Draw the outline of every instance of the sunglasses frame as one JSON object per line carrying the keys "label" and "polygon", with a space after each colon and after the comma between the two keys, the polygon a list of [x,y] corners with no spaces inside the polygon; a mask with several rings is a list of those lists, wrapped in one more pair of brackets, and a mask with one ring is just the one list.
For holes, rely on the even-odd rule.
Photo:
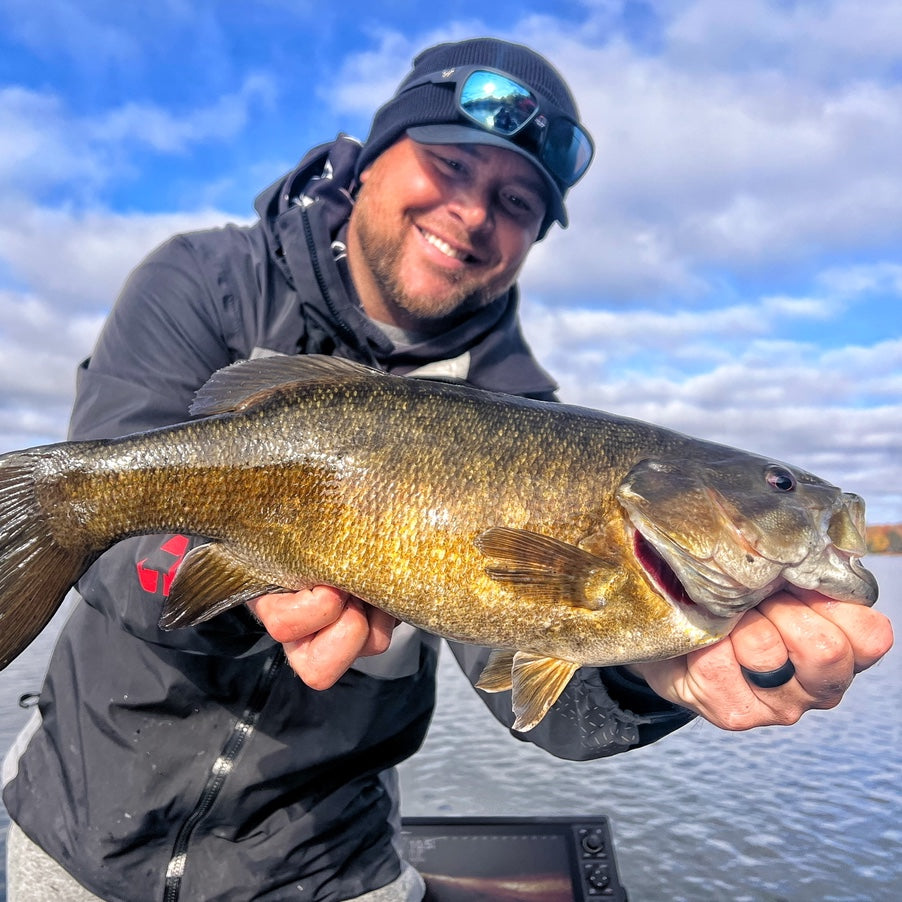
{"label": "sunglasses frame", "polygon": [[[561,110],[524,82],[503,71],[488,66],[470,65],[450,68],[423,76],[404,86],[404,92],[426,84],[446,84],[455,86],[455,106],[460,114],[487,132],[506,139],[513,139],[519,136],[526,137],[529,126],[533,125],[533,141],[524,146],[521,141],[513,141],[533,154],[536,158],[563,187],[570,188],[584,175],[594,156],[594,143],[588,132],[571,116]],[[536,105],[526,120],[513,131],[497,129],[469,112],[462,102],[463,93],[469,80],[479,72],[505,79],[516,88],[524,92]],[[571,146],[574,135],[585,150],[585,160],[580,167],[570,167],[569,174],[562,175],[554,162],[554,150],[560,150],[560,145],[549,151],[548,139],[559,122],[566,122],[570,127]]]}

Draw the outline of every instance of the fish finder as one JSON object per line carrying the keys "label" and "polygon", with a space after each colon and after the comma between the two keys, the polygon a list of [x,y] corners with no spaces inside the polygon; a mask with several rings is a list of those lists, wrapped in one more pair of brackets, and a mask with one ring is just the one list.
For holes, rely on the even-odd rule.
{"label": "fish finder", "polygon": [[427,886],[425,902],[601,902],[626,902],[627,894],[620,881],[615,858],[609,821],[605,816],[582,818],[504,818],[412,817],[403,819],[400,839],[403,856],[423,875]]}

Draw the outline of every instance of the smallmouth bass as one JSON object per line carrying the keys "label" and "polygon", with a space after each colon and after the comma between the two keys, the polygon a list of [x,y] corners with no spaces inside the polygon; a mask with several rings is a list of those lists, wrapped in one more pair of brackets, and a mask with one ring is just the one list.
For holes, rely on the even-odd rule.
{"label": "smallmouth bass", "polygon": [[198,623],[264,593],[326,584],[337,586],[428,632],[496,649],[478,684],[487,691],[511,690],[518,731],[537,725],[579,666],[610,666],[677,656],[724,638],[744,612],[785,585],[813,589],[835,599],[874,604],[877,582],[859,561],[865,553],[863,500],[795,467],[632,419],[583,408],[487,392],[457,384],[393,376],[341,359],[309,355],[245,361],[220,371],[199,391],[191,410],[199,419],[117,439],[59,443],[0,456],[0,669],[32,642],[85,569],[110,545],[132,535],[178,531],[210,540],[187,554],[173,581],[160,624],[167,629]]}

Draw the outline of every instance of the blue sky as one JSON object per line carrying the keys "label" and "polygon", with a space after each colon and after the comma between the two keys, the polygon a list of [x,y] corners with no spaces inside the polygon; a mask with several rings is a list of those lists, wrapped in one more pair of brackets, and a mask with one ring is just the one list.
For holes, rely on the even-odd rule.
{"label": "blue sky", "polygon": [[344,131],[363,138],[374,110],[390,95],[417,51],[438,41],[488,33],[527,43],[549,56],[569,80],[598,148],[596,163],[570,196],[571,228],[554,230],[535,250],[523,275],[523,319],[534,351],[559,380],[564,400],[626,413],[788,460],[866,496],[872,522],[902,521],[902,68],[902,8],[897,0],[749,0],[737,5],[715,0],[451,3],[407,2],[318,4],[285,0],[162,0],[153,4],[87,0],[0,0],[0,451],[63,437],[76,364],[85,356],[125,276],[147,251],[175,231],[251,219],[254,195],[290,168],[309,147]]}

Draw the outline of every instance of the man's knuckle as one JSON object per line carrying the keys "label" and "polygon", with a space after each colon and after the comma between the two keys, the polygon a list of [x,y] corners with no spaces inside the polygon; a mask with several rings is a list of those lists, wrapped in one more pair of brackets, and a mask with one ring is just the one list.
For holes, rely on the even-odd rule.
{"label": "man's knuckle", "polygon": [[815,643],[810,644],[808,648],[811,662],[816,667],[820,669],[831,669],[849,662],[852,657],[850,644],[844,635],[837,635],[825,634]]}

